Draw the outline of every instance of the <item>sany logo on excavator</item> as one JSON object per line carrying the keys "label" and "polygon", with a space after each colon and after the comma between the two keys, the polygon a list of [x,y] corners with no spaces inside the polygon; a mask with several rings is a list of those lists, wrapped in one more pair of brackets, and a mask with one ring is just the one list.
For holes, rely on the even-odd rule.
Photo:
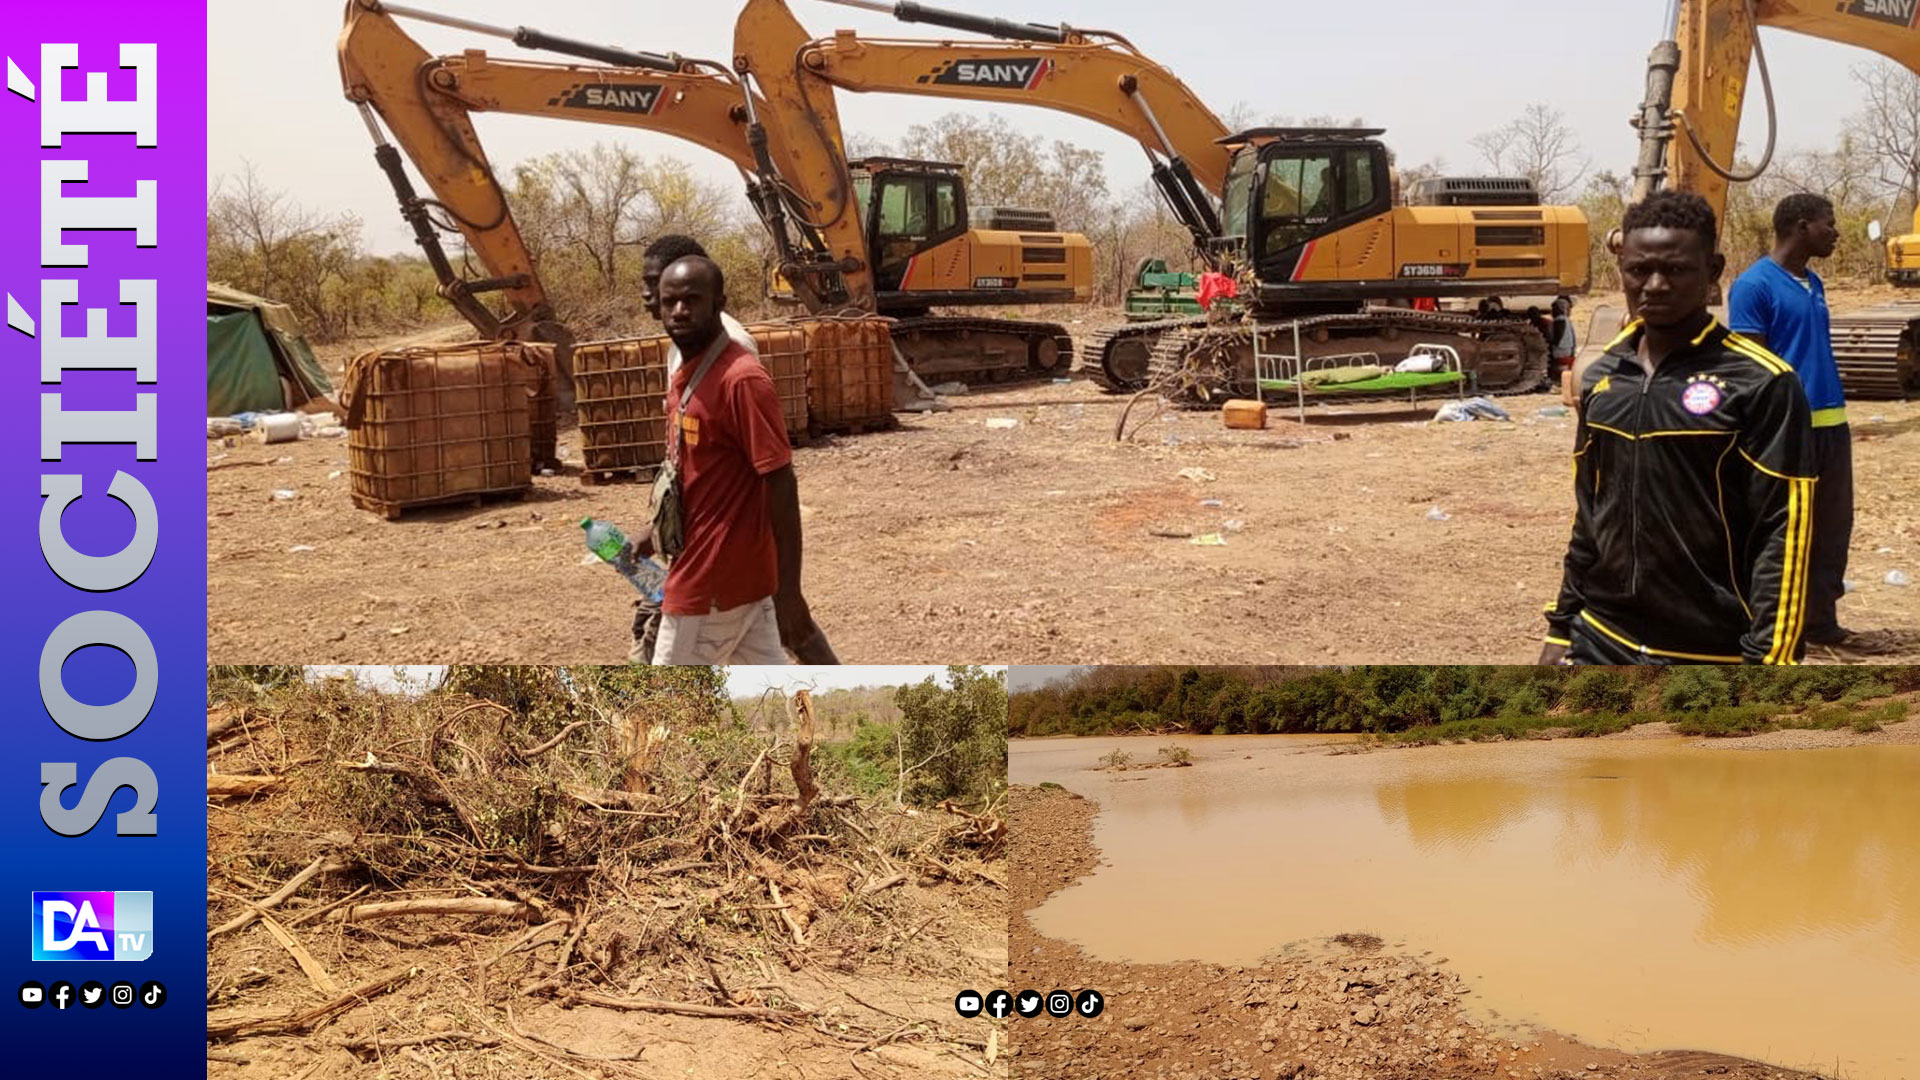
{"label": "sany logo on excavator", "polygon": [[655,85],[625,87],[594,84],[577,84],[549,102],[550,105],[638,114],[652,114],[662,97],[662,87]]}
{"label": "sany logo on excavator", "polygon": [[1912,26],[1920,0],[1851,0],[1844,8],[1848,14],[1902,26]]}
{"label": "sany logo on excavator", "polygon": [[1021,61],[955,60],[945,62],[928,75],[919,77],[919,82],[949,85],[964,85],[1003,89],[1031,90],[1050,71],[1051,61],[1043,59]]}

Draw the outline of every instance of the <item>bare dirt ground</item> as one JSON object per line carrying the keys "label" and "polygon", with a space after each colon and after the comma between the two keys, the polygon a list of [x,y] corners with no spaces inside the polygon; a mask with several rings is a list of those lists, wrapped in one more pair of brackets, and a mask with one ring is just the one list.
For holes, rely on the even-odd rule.
{"label": "bare dirt ground", "polygon": [[[1557,589],[1570,505],[1565,483],[1574,423],[1549,395],[1502,399],[1515,423],[1430,424],[1437,403],[1310,408],[1304,426],[1277,409],[1268,431],[1227,432],[1216,414],[1165,412],[1144,420],[1126,443],[1113,438],[1125,400],[1078,381],[955,396],[951,413],[903,418],[898,431],[826,440],[796,453],[807,538],[807,592],[817,617],[847,663],[955,662],[1104,663],[1531,663],[1544,629],[1539,611]],[[586,565],[577,521],[588,514],[636,524],[647,514],[643,486],[583,487],[573,472],[541,479],[526,502],[424,512],[392,524],[350,506],[344,439],[318,439],[282,446],[209,442],[210,657],[219,662],[622,662],[629,643],[631,588],[605,567]],[[1911,497],[1920,467],[1920,402],[1856,404],[1858,516],[1844,621],[1855,629],[1890,631],[1873,662],[1920,661],[1920,588],[1886,584],[1893,570],[1920,581],[1920,509]],[[578,434],[562,431],[563,453],[578,468]],[[1816,648],[1810,660],[1854,659]]]}
{"label": "bare dirt ground", "polygon": [[1710,1075],[1742,1080],[1810,1080],[1806,1074],[1717,1055],[1684,1052],[1636,1055],[1588,1047],[1550,1033],[1489,1031],[1458,1008],[1467,983],[1439,957],[1402,955],[1363,933],[1280,954],[1253,968],[1192,963],[1153,965],[1094,962],[1073,946],[1038,935],[1024,914],[1098,865],[1099,853],[1089,839],[1097,805],[1066,790],[1018,787],[1012,789],[1012,914],[1009,931],[1010,974],[1016,986],[1100,990],[1108,1002],[1099,1018],[1018,1020],[1011,1028],[1015,1076],[1037,1078],[1132,1077],[1174,1080],[1481,1080],[1591,1077],[1672,1080]]}
{"label": "bare dirt ground", "polygon": [[[737,1080],[742,1077],[855,1080],[1006,1076],[993,1023],[955,1015],[957,990],[1005,982],[1005,855],[963,851],[938,840],[956,819],[822,797],[810,817],[782,818],[788,794],[750,795],[756,765],[738,791],[689,800],[599,791],[585,813],[557,765],[534,790],[519,779],[579,749],[584,736],[563,730],[559,752],[506,748],[528,736],[507,723],[494,742],[492,713],[448,706],[443,750],[410,756],[402,707],[358,704],[322,701],[307,709],[210,710],[209,724],[238,716],[242,725],[210,752],[208,1080],[669,1080]],[[528,858],[510,841],[485,846],[460,835],[465,827],[478,833],[545,832],[546,855]],[[678,825],[651,827],[641,818],[693,822],[716,814],[738,818],[704,842]],[[464,761],[441,776],[427,761]]]}

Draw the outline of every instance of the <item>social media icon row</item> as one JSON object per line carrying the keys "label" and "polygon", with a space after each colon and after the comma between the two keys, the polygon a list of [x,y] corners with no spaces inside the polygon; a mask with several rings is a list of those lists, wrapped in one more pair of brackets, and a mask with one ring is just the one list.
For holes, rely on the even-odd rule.
{"label": "social media icon row", "polygon": [[159,1009],[166,1001],[166,990],[159,981],[150,981],[137,988],[131,982],[119,981],[108,987],[98,982],[89,980],[76,987],[71,982],[57,981],[47,986],[35,981],[24,982],[18,990],[18,1000],[26,1009],[36,1009],[48,1004],[57,1010],[63,1011],[75,1005],[94,1010],[108,1003],[119,1009],[128,1009],[137,1002],[149,1009]]}
{"label": "social media icon row", "polygon": [[1006,1018],[1011,1012],[1026,1018],[1034,1018],[1045,1012],[1056,1019],[1076,1015],[1090,1019],[1099,1016],[1104,1009],[1105,999],[1098,991],[1083,990],[1076,996],[1060,990],[1044,995],[1035,991],[1022,991],[1017,996],[1000,989],[984,995],[967,989],[956,997],[956,1011],[963,1017],[971,1019],[984,1013],[995,1018]]}

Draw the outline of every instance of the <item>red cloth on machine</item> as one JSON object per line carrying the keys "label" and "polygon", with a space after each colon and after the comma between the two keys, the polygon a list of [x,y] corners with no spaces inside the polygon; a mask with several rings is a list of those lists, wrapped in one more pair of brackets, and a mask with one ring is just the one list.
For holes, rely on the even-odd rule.
{"label": "red cloth on machine", "polygon": [[1438,312],[1437,298],[1421,297],[1413,299],[1412,306],[1413,310],[1431,312]]}
{"label": "red cloth on machine", "polygon": [[1237,284],[1231,276],[1211,271],[1201,274],[1198,286],[1197,303],[1207,311],[1216,300],[1224,298],[1234,298],[1238,296]]}

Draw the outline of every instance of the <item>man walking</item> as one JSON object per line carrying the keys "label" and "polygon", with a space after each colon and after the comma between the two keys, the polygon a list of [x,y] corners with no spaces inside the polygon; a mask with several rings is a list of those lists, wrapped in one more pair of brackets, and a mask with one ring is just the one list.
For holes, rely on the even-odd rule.
{"label": "man walking", "polygon": [[1576,511],[1560,594],[1547,610],[1549,632],[1542,664],[1795,663],[1801,657],[1814,489],[1812,432],[1807,401],[1788,364],[1717,323],[1706,306],[1726,262],[1716,251],[1717,225],[1710,207],[1695,194],[1662,191],[1626,211],[1619,262],[1628,303],[1638,316],[1582,376],[1575,459]]}
{"label": "man walking", "polygon": [[[683,258],[694,257],[707,258],[707,252],[697,240],[685,234],[666,234],[654,239],[644,251],[642,267],[642,302],[649,314],[657,321],[662,321],[659,293],[660,280],[668,266]],[[650,664],[655,651],[661,620],[660,605],[647,596],[636,601],[629,661],[636,664]],[[743,325],[723,309],[721,317],[729,338],[754,355],[758,355],[756,341]],[[677,345],[670,345],[667,352],[667,369],[670,379],[681,364],[681,352]]]}
{"label": "man walking", "polygon": [[1832,646],[1845,644],[1853,634],[1838,623],[1837,604],[1843,594],[1854,516],[1852,444],[1844,393],[1831,343],[1829,317],[1823,282],[1809,266],[1810,259],[1831,257],[1839,236],[1832,202],[1821,196],[1803,193],[1785,197],[1773,212],[1776,244],[1772,253],[1754,264],[1733,285],[1729,299],[1731,328],[1792,365],[1812,409],[1814,473],[1818,478],[1814,508],[1805,639],[1812,644]]}
{"label": "man walking", "polygon": [[[669,450],[680,468],[683,547],[672,562],[665,590],[662,621],[652,662],[659,665],[787,663],[783,643],[805,661],[834,663],[801,592],[802,535],[797,487],[784,422],[772,380],[761,363],[727,335],[724,325],[725,281],[719,266],[703,256],[680,259],[665,270],[659,282],[659,304],[667,331],[686,359],[668,382]],[[651,533],[636,543],[643,554],[652,552]]]}

